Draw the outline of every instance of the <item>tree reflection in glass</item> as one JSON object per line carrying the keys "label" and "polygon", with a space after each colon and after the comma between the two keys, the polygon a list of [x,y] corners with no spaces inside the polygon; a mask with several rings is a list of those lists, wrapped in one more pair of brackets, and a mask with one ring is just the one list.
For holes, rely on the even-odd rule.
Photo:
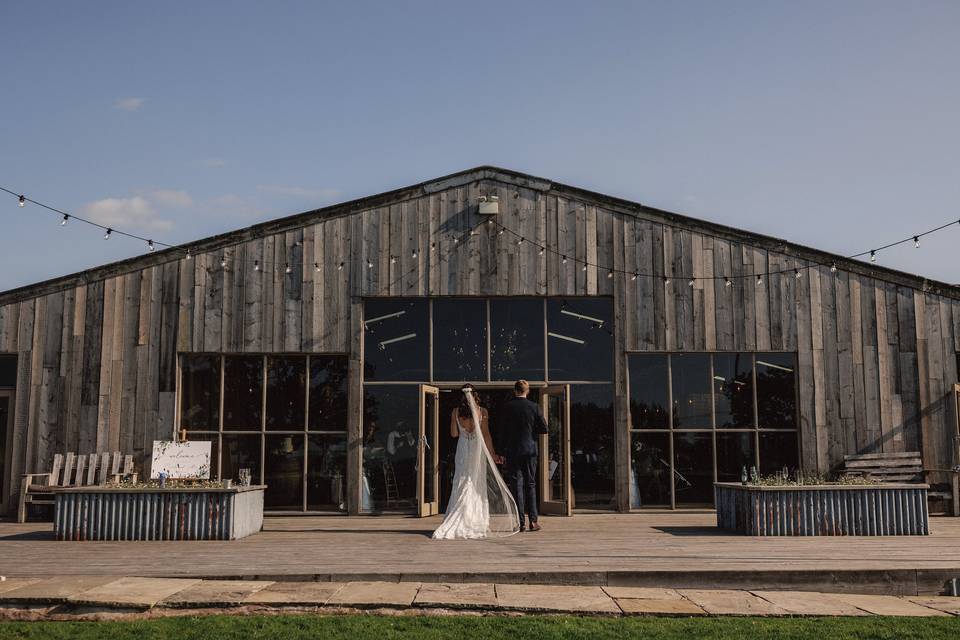
{"label": "tree reflection in glass", "polygon": [[521,378],[532,380],[545,380],[543,300],[538,299],[495,299],[490,301],[492,342],[491,355],[493,380],[514,380]]}
{"label": "tree reflection in glass", "polygon": [[761,428],[796,428],[796,396],[794,355],[790,353],[758,353],[756,357],[757,381],[758,425]]}
{"label": "tree reflection in glass", "polygon": [[669,428],[669,395],[668,356],[660,354],[633,354],[629,357],[630,399],[630,412],[633,429],[661,429]]}
{"label": "tree reflection in glass", "polygon": [[673,428],[712,428],[712,417],[710,375],[710,354],[692,353],[690,354],[672,354],[671,359],[672,389],[673,397]]}
{"label": "tree reflection in glass", "polygon": [[433,379],[441,381],[474,381],[487,379],[486,364],[487,341],[486,336],[486,300],[450,299],[438,299],[433,302]]}
{"label": "tree reflection in glass", "polygon": [[181,428],[219,431],[220,389],[220,357],[213,355],[184,355],[181,362]]}
{"label": "tree reflection in glass", "polygon": [[364,312],[364,374],[366,380],[387,381],[429,381],[429,330],[428,301],[424,299],[391,300],[373,299],[365,301]]}
{"label": "tree reflection in glass", "polygon": [[267,358],[267,399],[266,426],[267,430],[290,430],[303,431],[305,422],[306,378],[306,358],[302,356],[286,356],[276,357],[272,356]]}
{"label": "tree reflection in glass", "polygon": [[713,357],[713,381],[716,421],[717,428],[734,428],[739,427],[752,428],[754,424],[753,391],[753,382],[752,371],[753,355],[748,353],[715,353]]}
{"label": "tree reflection in glass", "polygon": [[224,398],[223,402],[224,418],[224,430],[260,430],[261,426],[263,394],[263,356],[225,356],[224,361]]}

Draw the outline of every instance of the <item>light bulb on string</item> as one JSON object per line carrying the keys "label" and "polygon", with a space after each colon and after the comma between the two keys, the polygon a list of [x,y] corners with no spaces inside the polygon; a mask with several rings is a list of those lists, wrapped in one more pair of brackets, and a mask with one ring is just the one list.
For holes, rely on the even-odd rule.
{"label": "light bulb on string", "polygon": [[65,226],[67,223],[70,217],[68,214],[64,214],[63,218],[62,219],[61,226]]}
{"label": "light bulb on string", "polygon": [[[318,274],[321,270],[321,268],[318,262],[315,262],[314,265],[315,272],[318,272]],[[342,268],[342,263],[340,263],[340,268]]]}
{"label": "light bulb on string", "polygon": [[920,246],[919,236],[914,236],[913,238],[915,246],[915,248],[919,248]]}
{"label": "light bulb on string", "polygon": [[105,240],[109,240],[112,232],[112,229],[108,228],[105,233],[104,238]]}
{"label": "light bulb on string", "polygon": [[222,268],[226,269],[227,265],[227,259],[225,255],[221,257],[221,259],[220,264]]}
{"label": "light bulb on string", "polygon": [[540,247],[538,254],[539,256],[543,256],[545,253],[545,249],[544,247]]}
{"label": "light bulb on string", "polygon": [[502,226],[498,231],[498,235],[503,235],[504,233],[504,229]]}
{"label": "light bulb on string", "polygon": [[763,282],[763,280],[762,276],[758,276],[756,281],[756,285],[759,286],[761,286]]}
{"label": "light bulb on string", "polygon": [[802,273],[799,269],[795,269],[795,277],[796,279],[800,279],[802,277]]}
{"label": "light bulb on string", "polygon": [[612,270],[610,270],[607,275],[608,280],[609,279],[612,279],[614,276],[614,271]]}
{"label": "light bulb on string", "polygon": [[733,284],[731,279],[729,278],[725,278],[725,286],[727,287],[731,287],[732,285]]}
{"label": "light bulb on string", "polygon": [[837,272],[837,268],[836,263],[832,263],[830,269],[831,273],[835,273]]}
{"label": "light bulb on string", "polygon": [[631,275],[631,281],[636,281],[639,276],[638,272]]}
{"label": "light bulb on string", "polygon": [[581,270],[585,272],[586,270],[587,272],[587,266],[588,266],[585,262],[582,266]]}
{"label": "light bulb on string", "polygon": [[522,237],[516,242],[517,246],[521,246],[524,242],[526,240]]}
{"label": "light bulb on string", "polygon": [[669,277],[664,277],[664,285],[669,286],[671,283],[671,278]]}
{"label": "light bulb on string", "polygon": [[872,262],[876,262],[876,252],[875,250],[871,250],[870,253],[870,261]]}
{"label": "light bulb on string", "polygon": [[367,265],[368,269],[372,269],[374,265],[370,259],[367,260]]}
{"label": "light bulb on string", "polygon": [[148,249],[150,252],[154,252],[155,248],[153,240],[148,240],[147,245],[148,245]]}
{"label": "light bulb on string", "polygon": [[413,259],[417,259],[418,257],[418,250],[415,248],[414,248],[411,253],[411,255]]}
{"label": "light bulb on string", "polygon": [[391,256],[390,261],[391,265],[396,264],[397,260],[395,256]]}
{"label": "light bulb on string", "polygon": [[259,272],[261,267],[258,260],[255,260],[254,262],[254,266],[253,268],[254,272]]}
{"label": "light bulb on string", "polygon": [[[345,265],[345,263],[344,262],[340,262],[338,266],[338,270],[341,271],[342,271]],[[319,267],[318,270],[319,272]]]}
{"label": "light bulb on string", "polygon": [[18,200],[18,204],[21,208],[25,206],[25,196],[23,195],[19,195]]}
{"label": "light bulb on string", "polygon": [[688,286],[690,287],[694,287],[696,283],[695,279],[692,278],[688,280]]}
{"label": "light bulb on string", "polygon": [[192,259],[192,255],[190,250],[189,249],[186,251],[185,258],[186,260],[190,260]]}
{"label": "light bulb on string", "polygon": [[567,258],[564,254],[564,256],[562,256],[562,264],[566,264],[567,262]]}
{"label": "light bulb on string", "polygon": [[292,273],[292,269],[289,263],[285,263],[285,273],[288,274]]}

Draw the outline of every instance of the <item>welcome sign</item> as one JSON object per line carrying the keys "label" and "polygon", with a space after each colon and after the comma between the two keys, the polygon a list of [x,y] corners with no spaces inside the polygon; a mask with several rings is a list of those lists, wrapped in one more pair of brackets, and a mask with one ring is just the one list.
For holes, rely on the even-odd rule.
{"label": "welcome sign", "polygon": [[153,446],[151,468],[151,479],[158,479],[161,472],[171,479],[210,479],[211,442],[207,441],[186,442],[164,441],[154,441]]}

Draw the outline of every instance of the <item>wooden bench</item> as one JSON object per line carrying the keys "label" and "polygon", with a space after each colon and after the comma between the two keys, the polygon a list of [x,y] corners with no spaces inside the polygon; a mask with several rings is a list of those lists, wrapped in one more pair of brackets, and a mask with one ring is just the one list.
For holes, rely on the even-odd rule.
{"label": "wooden bench", "polygon": [[138,474],[134,472],[133,456],[117,452],[109,453],[105,452],[79,455],[72,453],[54,455],[51,471],[44,473],[23,474],[22,478],[18,511],[18,522],[25,523],[28,504],[54,505],[54,487],[71,487],[103,485],[110,481],[129,479],[136,482]]}
{"label": "wooden bench", "polygon": [[[928,493],[928,497],[950,500],[952,504],[952,513],[956,516],[960,515],[960,486],[957,469],[924,469],[921,452],[902,452],[900,453],[883,453],[852,455],[846,455],[844,461],[844,473],[849,476],[862,476],[883,483],[912,483],[931,484],[931,489]],[[948,490],[938,490],[928,477],[933,474],[945,474],[951,477]]]}

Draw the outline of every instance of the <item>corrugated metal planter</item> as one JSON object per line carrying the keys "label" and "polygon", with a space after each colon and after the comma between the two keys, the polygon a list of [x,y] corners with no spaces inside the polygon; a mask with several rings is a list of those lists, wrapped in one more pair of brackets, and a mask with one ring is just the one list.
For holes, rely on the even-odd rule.
{"label": "corrugated metal planter", "polygon": [[715,483],[717,522],[719,528],[755,536],[846,536],[928,535],[927,484],[829,485],[790,487],[754,486],[731,483]]}
{"label": "corrugated metal planter", "polygon": [[55,538],[66,541],[115,541],[186,540],[234,540],[259,532],[262,527],[264,486],[213,488],[129,489],[112,487],[65,488],[55,491]]}

